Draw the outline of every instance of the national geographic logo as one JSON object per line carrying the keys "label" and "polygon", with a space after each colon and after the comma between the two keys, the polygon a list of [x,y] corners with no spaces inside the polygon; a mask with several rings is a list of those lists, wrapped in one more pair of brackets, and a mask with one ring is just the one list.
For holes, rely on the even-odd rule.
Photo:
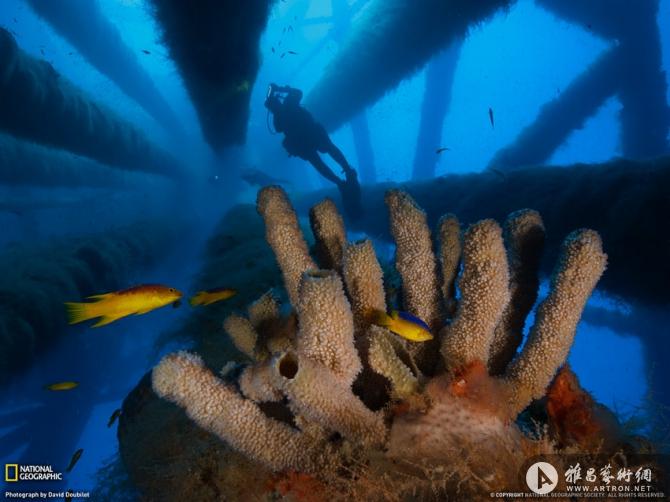
{"label": "national geographic logo", "polygon": [[52,465],[31,465],[9,464],[5,464],[5,482],[32,481],[62,481],[63,477],[62,473],[54,471]]}
{"label": "national geographic logo", "polygon": [[5,482],[17,482],[18,480],[18,464],[6,464],[5,467]]}

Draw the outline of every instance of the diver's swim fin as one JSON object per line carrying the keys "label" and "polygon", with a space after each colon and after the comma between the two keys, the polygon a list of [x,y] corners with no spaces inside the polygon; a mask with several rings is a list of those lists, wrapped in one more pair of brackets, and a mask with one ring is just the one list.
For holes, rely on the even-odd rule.
{"label": "diver's swim fin", "polygon": [[338,185],[345,211],[349,217],[354,220],[359,219],[362,215],[361,192],[360,186],[358,179],[357,172],[353,169],[346,170],[346,181]]}

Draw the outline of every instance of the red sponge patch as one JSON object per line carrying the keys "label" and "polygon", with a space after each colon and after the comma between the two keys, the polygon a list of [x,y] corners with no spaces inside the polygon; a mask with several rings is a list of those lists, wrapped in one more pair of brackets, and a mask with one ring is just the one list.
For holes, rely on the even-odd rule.
{"label": "red sponge patch", "polygon": [[588,392],[581,387],[576,376],[566,364],[558,373],[547,392],[547,411],[549,419],[550,430],[558,441],[560,446],[579,445],[583,448],[596,448],[616,440],[620,437],[618,424],[614,416],[605,408],[597,403]]}

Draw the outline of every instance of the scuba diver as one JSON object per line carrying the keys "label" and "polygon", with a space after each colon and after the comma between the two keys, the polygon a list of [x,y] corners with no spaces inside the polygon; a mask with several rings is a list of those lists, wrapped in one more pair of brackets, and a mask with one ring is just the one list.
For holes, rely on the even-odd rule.
{"label": "scuba diver", "polygon": [[[296,156],[309,162],[323,177],[336,184],[341,194],[344,206],[351,217],[355,217],[361,214],[360,203],[360,188],[356,172],[349,164],[341,151],[331,140],[324,127],[316,121],[308,111],[300,104],[303,94],[299,89],[274,84],[270,84],[265,102],[265,106],[273,116],[273,123],[275,131],[283,133],[285,138],[282,143],[289,156]],[[341,166],[345,179],[339,178],[323,160],[318,153],[327,153]]]}

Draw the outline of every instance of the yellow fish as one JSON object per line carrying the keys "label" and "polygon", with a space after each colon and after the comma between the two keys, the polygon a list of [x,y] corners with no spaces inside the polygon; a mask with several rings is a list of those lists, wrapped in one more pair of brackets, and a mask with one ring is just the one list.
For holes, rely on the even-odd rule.
{"label": "yellow fish", "polygon": [[64,382],[59,382],[43,386],[45,390],[56,391],[66,391],[71,390],[79,386],[79,382],[69,381],[62,381]]}
{"label": "yellow fish", "polygon": [[218,288],[198,292],[190,299],[190,303],[192,306],[203,305],[209,305],[216,302],[228,299],[236,295],[237,291],[233,289]]}
{"label": "yellow fish", "polygon": [[65,303],[67,310],[69,323],[73,324],[96,318],[102,318],[91,327],[100,327],[132,314],[139,315],[144,314],[156,309],[178,301],[182,295],[178,290],[165,286],[153,285],[141,285],[116,292],[109,293],[87,297],[98,301],[83,303]]}
{"label": "yellow fish", "polygon": [[376,313],[376,317],[374,324],[385,327],[394,333],[410,341],[421,342],[427,341],[433,339],[429,326],[422,320],[408,313],[394,310],[390,315],[380,311]]}

